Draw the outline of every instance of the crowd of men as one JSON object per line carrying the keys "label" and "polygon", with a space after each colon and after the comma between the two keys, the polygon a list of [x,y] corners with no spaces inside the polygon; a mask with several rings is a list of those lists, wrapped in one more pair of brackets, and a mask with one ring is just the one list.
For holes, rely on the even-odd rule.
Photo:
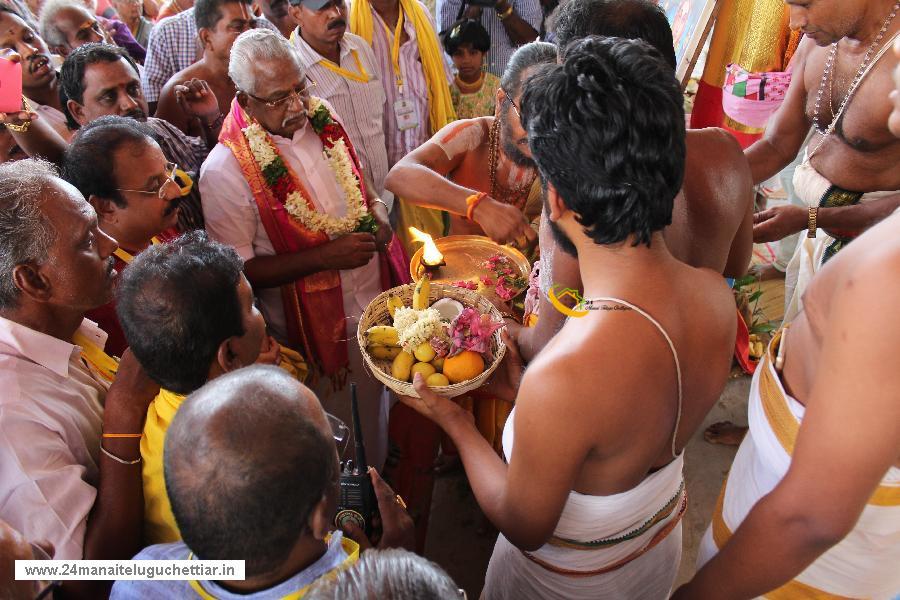
{"label": "crowd of men", "polygon": [[[0,58],[22,64],[22,108],[0,116],[0,598],[86,598],[459,598],[465,595],[441,568],[423,558],[437,453],[455,447],[480,508],[499,534],[485,577],[484,598],[612,598],[895,597],[900,591],[900,373],[889,359],[900,337],[900,321],[889,316],[900,297],[900,168],[900,0],[786,0],[792,25],[803,32],[787,96],[760,141],[745,150],[722,129],[687,130],[672,33],[664,12],[653,0],[569,0],[558,7],[535,0],[463,1],[343,0],[120,0],[86,5],[78,0],[0,1]],[[417,398],[395,396],[368,373],[355,337],[361,314],[380,292],[409,282],[410,225],[432,234],[481,234],[537,255],[523,319],[506,320],[507,355],[478,398],[506,417],[501,436],[486,432],[458,402],[437,395],[416,375]],[[683,450],[721,396],[731,371],[740,316],[728,280],[748,273],[753,242],[781,240],[801,231],[787,272],[786,315],[755,371],[748,401],[748,426],[701,545],[697,574],[677,590],[686,499]],[[31,582],[14,580],[13,559],[132,559],[246,561],[244,580]],[[372,538],[351,522],[335,522],[341,459],[349,458],[350,382],[355,382],[380,524]],[[754,213],[754,187],[797,160],[794,188],[807,207],[787,204]],[[568,318],[554,306],[556,287],[580,290],[585,316]],[[476,92],[492,100],[493,113],[457,119],[460,98]],[[494,79],[462,72],[464,56],[475,56]]]}

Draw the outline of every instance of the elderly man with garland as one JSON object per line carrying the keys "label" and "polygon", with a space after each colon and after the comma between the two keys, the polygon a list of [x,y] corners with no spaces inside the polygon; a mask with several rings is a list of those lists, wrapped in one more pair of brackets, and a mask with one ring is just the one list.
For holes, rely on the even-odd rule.
{"label": "elderly man with garland", "polygon": [[245,262],[244,271],[255,291],[273,335],[279,342],[302,350],[319,379],[316,390],[328,410],[349,421],[349,395],[344,384],[351,380],[358,384],[363,431],[372,465],[380,468],[386,458],[388,398],[383,387],[365,371],[360,350],[354,342],[358,319],[373,298],[387,287],[408,281],[406,258],[391,230],[385,205],[371,190],[339,117],[324,100],[309,96],[309,85],[298,52],[282,35],[266,30],[250,30],[238,37],[232,48],[228,72],[238,91],[215,147],[201,170],[200,187],[207,229],[213,238],[234,246]]}

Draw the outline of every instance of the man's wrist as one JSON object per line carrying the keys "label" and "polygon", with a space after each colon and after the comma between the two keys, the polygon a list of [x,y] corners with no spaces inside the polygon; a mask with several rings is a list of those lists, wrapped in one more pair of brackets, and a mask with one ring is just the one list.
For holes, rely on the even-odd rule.
{"label": "man's wrist", "polygon": [[218,112],[214,115],[207,115],[200,118],[204,126],[209,129],[213,129],[221,125],[224,121],[225,116],[224,113]]}

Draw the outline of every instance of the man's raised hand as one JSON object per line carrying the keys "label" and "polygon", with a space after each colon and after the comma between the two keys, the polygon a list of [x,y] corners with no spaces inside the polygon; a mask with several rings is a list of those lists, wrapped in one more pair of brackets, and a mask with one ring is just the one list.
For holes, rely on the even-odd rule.
{"label": "man's raised hand", "polygon": [[204,80],[192,79],[174,87],[175,96],[179,105],[188,116],[200,118],[205,123],[210,123],[216,120],[221,113],[217,99],[209,84]]}
{"label": "man's raised hand", "polygon": [[[412,519],[394,491],[380,476],[374,468],[369,467],[368,473],[372,482],[378,506],[382,533],[377,545],[378,549],[395,548],[403,548],[415,552],[415,526]],[[348,520],[344,525],[344,534],[358,543],[363,550],[371,548],[372,544],[362,531]]]}
{"label": "man's raised hand", "polygon": [[488,237],[500,244],[515,243],[523,248],[536,238],[537,234],[527,221],[522,211],[514,206],[502,203],[487,196],[475,208],[472,217],[482,228]]}

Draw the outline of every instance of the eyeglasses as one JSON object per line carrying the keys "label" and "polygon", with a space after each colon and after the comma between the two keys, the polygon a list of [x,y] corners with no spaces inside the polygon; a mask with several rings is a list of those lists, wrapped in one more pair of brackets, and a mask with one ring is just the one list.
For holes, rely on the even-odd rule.
{"label": "eyeglasses", "polygon": [[516,104],[513,100],[511,95],[505,90],[503,88],[499,88],[504,92],[505,99],[509,102],[516,114],[518,119],[521,121],[521,115],[519,109]]}
{"label": "eyeglasses", "polygon": [[178,184],[175,178],[178,167],[176,163],[171,162],[167,162],[165,166],[165,171],[166,179],[162,184],[157,191],[142,190],[117,188],[116,191],[137,193],[149,195],[156,195],[161,199],[165,199],[166,193],[166,187],[170,182],[178,185]]}
{"label": "eyeglasses", "polygon": [[339,456],[343,456],[348,444],[350,436],[350,431],[347,425],[340,419],[329,413],[325,414],[332,432],[333,438],[337,447]]}
{"label": "eyeglasses", "polygon": [[302,105],[309,96],[309,90],[317,86],[315,82],[310,81],[304,85],[301,89],[295,89],[282,98],[275,100],[267,100],[256,96],[248,92],[244,91],[249,97],[259,102],[269,109],[273,109],[290,106],[290,101],[296,99]]}

